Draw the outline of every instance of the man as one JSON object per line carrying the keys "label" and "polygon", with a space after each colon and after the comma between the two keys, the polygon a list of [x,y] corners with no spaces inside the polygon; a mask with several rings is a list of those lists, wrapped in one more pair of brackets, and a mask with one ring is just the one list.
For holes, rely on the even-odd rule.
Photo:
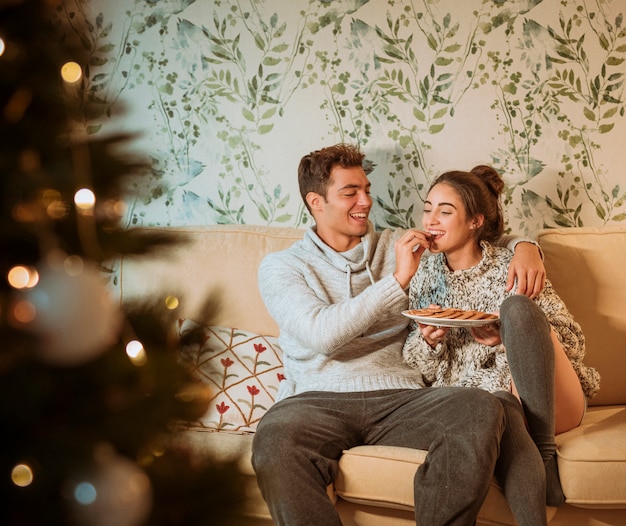
{"label": "man", "polygon": [[[259,268],[259,284],[264,303],[279,326],[286,378],[282,383],[276,402],[259,423],[253,444],[253,463],[260,487],[276,525],[334,526],[342,523],[325,489],[335,478],[341,451],[358,445],[380,444],[429,450],[427,458],[415,474],[415,514],[418,525],[472,525],[488,491],[506,424],[506,413],[498,399],[479,389],[449,388],[425,388],[416,372],[403,363],[401,352],[409,321],[401,313],[408,305],[407,287],[428,244],[427,234],[417,231],[374,231],[368,217],[371,209],[370,184],[362,167],[364,156],[355,146],[337,145],[303,156],[298,172],[301,195],[316,224],[306,232],[304,238],[285,251],[267,255]],[[517,247],[509,285],[516,276],[519,292],[538,293],[546,276],[537,247],[525,243]]]}

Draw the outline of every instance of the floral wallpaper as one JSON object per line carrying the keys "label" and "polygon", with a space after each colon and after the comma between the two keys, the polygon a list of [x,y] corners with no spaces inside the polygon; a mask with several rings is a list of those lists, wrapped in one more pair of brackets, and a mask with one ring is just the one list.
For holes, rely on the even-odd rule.
{"label": "floral wallpaper", "polygon": [[626,70],[626,3],[621,0],[257,0],[69,0],[58,16],[88,21],[89,32],[79,36],[92,57],[84,80],[85,96],[99,103],[102,112],[84,125],[86,133],[103,134],[120,128],[141,133],[136,145],[150,160],[150,171],[131,188],[126,212],[129,225],[194,225],[233,223],[303,226],[311,224],[298,192],[296,170],[301,156],[317,148],[343,141],[359,144],[366,154],[375,204],[371,219],[379,226],[404,227],[420,224],[422,202],[430,181],[442,171],[489,163],[502,173],[507,185],[505,201],[509,230],[530,235],[544,227],[600,226],[626,220],[624,81]]}

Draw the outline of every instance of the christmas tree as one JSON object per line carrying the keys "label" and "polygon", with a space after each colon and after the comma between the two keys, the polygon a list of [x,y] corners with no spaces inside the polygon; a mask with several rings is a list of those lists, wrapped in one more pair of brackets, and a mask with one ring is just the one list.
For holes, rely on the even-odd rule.
{"label": "christmas tree", "polygon": [[140,236],[122,226],[125,182],[142,174],[143,162],[127,152],[133,136],[119,134],[107,136],[91,133],[90,120],[95,113],[84,93],[84,70],[88,63],[54,14],[55,3],[43,0],[4,0],[0,1],[0,389],[0,432],[4,443],[0,457],[0,525],[113,525],[118,526],[204,524],[230,524],[239,482],[234,467],[208,459],[199,464],[170,440],[177,421],[196,418],[206,410],[208,394],[178,362],[176,349],[181,343],[171,336],[175,313],[147,298],[143,305],[121,307],[112,301],[105,280],[105,263],[127,253],[147,257],[161,246],[177,242],[167,237]]}

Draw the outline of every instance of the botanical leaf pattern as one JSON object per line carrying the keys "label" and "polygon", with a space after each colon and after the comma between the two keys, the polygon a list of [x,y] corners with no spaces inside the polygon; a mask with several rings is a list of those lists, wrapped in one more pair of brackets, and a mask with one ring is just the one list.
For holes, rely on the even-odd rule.
{"label": "botanical leaf pattern", "polygon": [[311,150],[343,140],[359,144],[369,157],[375,202],[372,218],[378,226],[405,227],[419,224],[422,201],[433,178],[446,169],[468,169],[479,163],[491,163],[504,175],[509,230],[531,234],[542,227],[600,225],[626,220],[622,140],[624,133],[624,77],[626,73],[626,29],[623,3],[612,0],[513,0],[505,2],[492,0],[332,0],[215,0],[208,2],[185,0],[110,2],[103,0],[70,0],[57,16],[85,20],[89,29],[79,38],[91,57],[85,76],[85,92],[72,95],[96,102],[101,111],[84,124],[85,134],[104,133],[116,124],[118,109],[128,107],[122,127],[144,132],[141,145],[151,158],[150,172],[138,181],[128,201],[128,224],[165,225],[240,223],[304,226],[311,223],[298,193],[296,171],[300,157]]}

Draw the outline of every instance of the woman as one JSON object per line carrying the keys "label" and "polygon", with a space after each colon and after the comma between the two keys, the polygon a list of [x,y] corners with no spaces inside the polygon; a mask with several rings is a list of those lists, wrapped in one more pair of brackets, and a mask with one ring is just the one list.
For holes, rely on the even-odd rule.
{"label": "woman", "polygon": [[427,385],[437,386],[450,385],[479,387],[495,393],[512,392],[521,402],[529,432],[541,455],[546,469],[547,503],[551,506],[564,502],[557,471],[555,435],[579,426],[584,414],[587,398],[593,397],[599,386],[598,372],[584,365],[584,335],[548,280],[543,291],[533,300],[504,289],[511,252],[490,244],[503,233],[504,221],[499,198],[505,184],[495,169],[479,165],[470,172],[455,171],[444,173],[433,182],[424,205],[423,227],[429,237],[429,252],[423,255],[418,270],[410,284],[410,305],[412,309],[436,306],[499,313],[499,323],[474,328],[454,327],[450,328],[413,323],[403,350],[405,362],[420,371]]}

